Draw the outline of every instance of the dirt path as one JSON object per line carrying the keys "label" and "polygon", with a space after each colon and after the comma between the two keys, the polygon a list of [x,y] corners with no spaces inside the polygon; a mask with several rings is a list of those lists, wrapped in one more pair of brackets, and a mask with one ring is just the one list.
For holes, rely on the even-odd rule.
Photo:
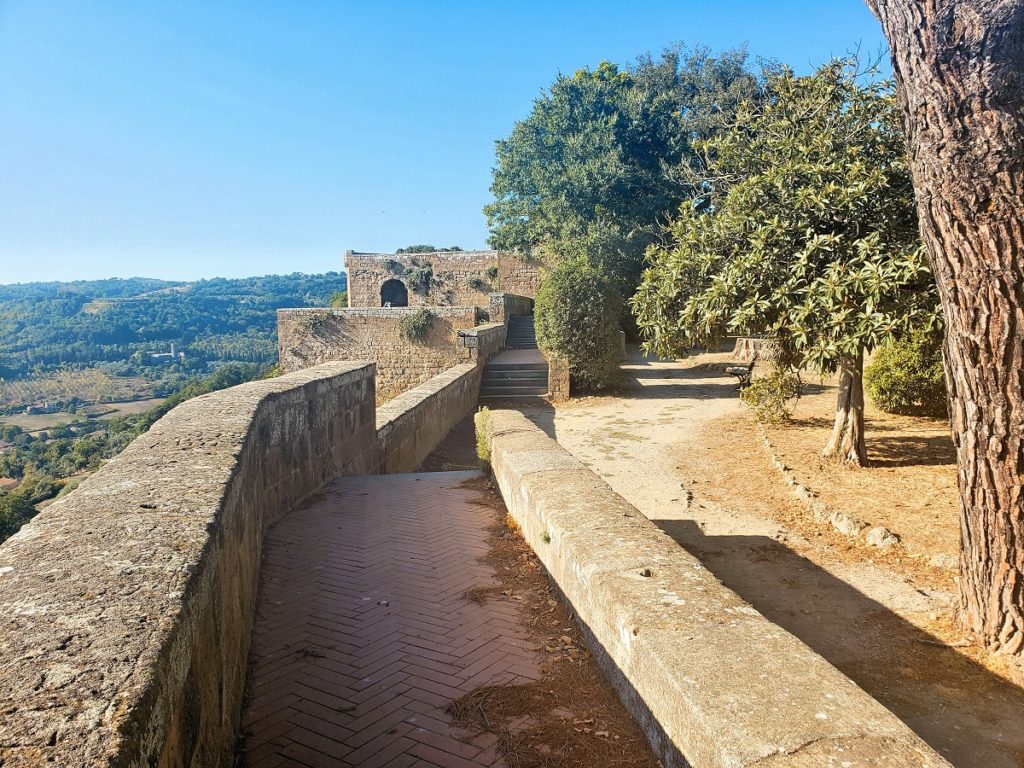
{"label": "dirt path", "polygon": [[[887,706],[958,767],[1021,768],[1024,764],[1024,691],[955,649],[938,645],[953,638],[941,630],[951,609],[951,593],[884,564],[885,558],[858,550],[802,522],[809,514],[777,483],[763,482],[774,471],[757,447],[727,466],[715,455],[715,426],[743,416],[733,380],[696,364],[647,361],[635,356],[627,367],[633,384],[618,396],[581,399],[561,408],[528,410],[528,415],[607,481],[618,492],[708,566],[726,584],[773,621],[795,634]],[[765,491],[750,495],[729,492],[748,483]]]}

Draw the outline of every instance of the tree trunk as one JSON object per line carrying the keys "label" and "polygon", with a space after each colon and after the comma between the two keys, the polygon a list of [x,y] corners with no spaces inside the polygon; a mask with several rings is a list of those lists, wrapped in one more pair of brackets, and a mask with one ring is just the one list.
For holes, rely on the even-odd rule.
{"label": "tree trunk", "polygon": [[864,433],[863,349],[855,355],[841,359],[839,372],[840,378],[835,420],[832,435],[827,445],[822,452],[823,457],[844,464],[855,466],[864,466],[867,462],[867,456]]}
{"label": "tree trunk", "polygon": [[1019,654],[1024,648],[1024,372],[1024,0],[867,0],[889,39],[896,82],[907,131],[921,229],[941,295],[946,321],[945,359],[953,435],[957,447],[961,522],[960,600],[964,623],[992,650]]}

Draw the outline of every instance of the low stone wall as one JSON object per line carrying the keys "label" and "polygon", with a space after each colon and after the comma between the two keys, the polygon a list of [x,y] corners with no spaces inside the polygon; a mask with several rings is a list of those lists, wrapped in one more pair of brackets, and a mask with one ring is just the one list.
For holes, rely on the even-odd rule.
{"label": "low stone wall", "polygon": [[569,362],[553,354],[544,353],[545,358],[548,365],[548,398],[554,402],[563,402],[569,400],[571,393],[571,372]]}
{"label": "low stone wall", "polygon": [[382,406],[377,412],[378,472],[382,474],[414,471],[437,446],[454,426],[475,408],[479,393],[482,367],[471,362],[457,366],[402,394]]}
{"label": "low stone wall", "polygon": [[399,328],[399,319],[416,310],[409,308],[318,309],[283,309],[278,311],[278,340],[280,365],[284,371],[292,371],[329,361],[346,360],[367,360],[375,362],[377,367],[377,398],[382,402],[422,383],[464,360],[456,342],[458,331],[475,327],[480,313],[474,306],[458,307],[431,307],[434,318],[425,338],[414,342],[403,337]]}
{"label": "low stone wall", "polygon": [[504,349],[507,329],[506,325],[501,322],[492,322],[468,329],[458,331],[457,347],[460,351],[459,355],[460,359],[475,362],[482,365]]}
{"label": "low stone wall", "polygon": [[803,643],[768,620],[723,585],[709,571],[524,416],[511,410],[490,412],[489,439],[493,471],[507,507],[552,578],[572,606],[594,652],[666,766],[692,766],[696,768],[860,766],[948,768],[948,764],[901,721]]}
{"label": "low stone wall", "polygon": [[534,302],[531,298],[508,293],[491,293],[489,297],[489,320],[496,322],[505,322],[509,317],[528,315],[532,314]]}
{"label": "low stone wall", "polygon": [[267,526],[335,476],[371,472],[377,455],[373,365],[334,362],[271,380],[254,382],[190,400],[175,408],[68,496],[53,504],[0,547],[0,763],[6,768],[26,766],[231,766],[233,762],[264,534]]}

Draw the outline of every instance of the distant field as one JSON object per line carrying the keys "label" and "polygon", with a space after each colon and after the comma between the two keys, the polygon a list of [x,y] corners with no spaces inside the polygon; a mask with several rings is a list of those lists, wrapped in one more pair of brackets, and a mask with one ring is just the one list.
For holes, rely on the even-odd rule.
{"label": "distant field", "polygon": [[99,414],[95,418],[104,419],[111,419],[116,417],[143,413],[163,403],[167,398],[150,398],[142,400],[110,403],[104,403],[102,407],[105,409],[109,408],[112,411]]}
{"label": "distant field", "polygon": [[[19,414],[8,416],[0,415],[0,424],[9,424],[19,426],[26,432],[33,433],[51,429],[71,423],[78,417],[74,414],[59,412],[51,414]],[[141,400],[106,403],[97,406],[89,407],[92,412],[88,417],[102,420],[107,420],[122,416],[140,414],[145,412],[163,403],[166,398],[150,398]]]}
{"label": "distant field", "polygon": [[152,393],[150,384],[140,377],[122,377],[110,376],[96,368],[71,371],[61,371],[45,376],[4,382],[0,382],[0,407],[18,407],[43,401],[65,401],[73,397],[77,397],[87,402],[118,402],[146,396]]}
{"label": "distant field", "polygon": [[0,415],[0,424],[9,424],[19,426],[26,432],[36,432],[61,426],[72,422],[77,417],[73,414],[60,412],[52,414],[37,414],[27,415],[21,414],[9,416]]}

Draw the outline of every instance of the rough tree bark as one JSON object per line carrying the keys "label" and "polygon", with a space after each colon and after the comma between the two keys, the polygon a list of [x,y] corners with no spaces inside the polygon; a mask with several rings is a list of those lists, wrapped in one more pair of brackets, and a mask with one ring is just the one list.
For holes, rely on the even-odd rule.
{"label": "rough tree bark", "polygon": [[961,521],[960,597],[965,625],[993,650],[1014,654],[1024,651],[1024,380],[1024,0],[867,0],[889,39],[895,77],[907,131],[922,235],[930,256],[945,312],[946,326],[945,356],[953,434],[957,446]]}
{"label": "rough tree bark", "polygon": [[845,357],[840,361],[839,376],[839,388],[834,427],[829,441],[822,453],[823,457],[844,464],[855,466],[864,466],[867,462],[864,428],[863,350],[859,350],[855,356]]}

